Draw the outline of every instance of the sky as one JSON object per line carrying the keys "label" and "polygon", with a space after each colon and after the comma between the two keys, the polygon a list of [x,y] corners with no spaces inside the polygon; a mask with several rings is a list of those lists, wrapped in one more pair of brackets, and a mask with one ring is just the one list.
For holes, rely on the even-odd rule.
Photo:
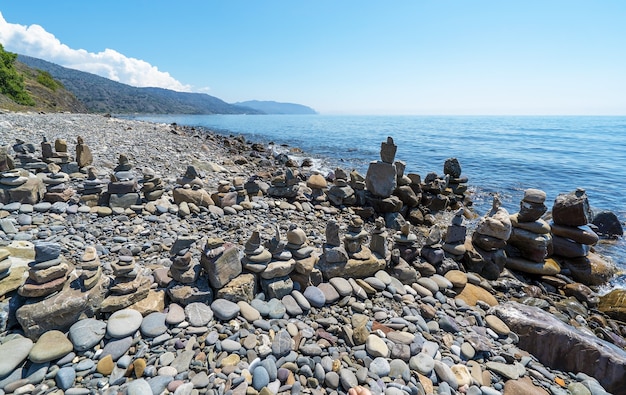
{"label": "sky", "polygon": [[134,86],[155,86],[181,91],[208,93],[230,103],[248,100],[268,100],[305,104],[324,114],[525,115],[626,115],[626,1],[533,0],[519,1],[485,0],[415,0],[381,1],[205,0],[111,0],[107,1],[43,0],[3,0],[0,4],[0,42],[7,51],[39,58],[67,67],[86,71]]}

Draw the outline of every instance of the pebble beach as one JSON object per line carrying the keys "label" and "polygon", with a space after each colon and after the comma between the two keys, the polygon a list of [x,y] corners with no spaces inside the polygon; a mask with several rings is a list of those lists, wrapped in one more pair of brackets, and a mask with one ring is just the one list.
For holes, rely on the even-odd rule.
{"label": "pebble beach", "polygon": [[[290,148],[301,158],[307,155],[289,146],[280,154],[252,141],[188,127],[127,120],[102,115],[14,113],[0,113],[0,143],[19,165],[16,141],[32,169],[5,173],[7,187],[32,178],[42,181],[49,198],[30,203],[4,201],[0,209],[0,394],[286,394],[415,395],[430,394],[515,395],[520,394],[593,395],[626,393],[625,309],[609,315],[594,288],[615,273],[608,263],[592,251],[598,237],[589,228],[571,235],[565,225],[552,226],[569,240],[581,238],[580,244],[560,246],[561,251],[579,251],[596,266],[585,285],[575,268],[541,255],[541,264],[513,258],[494,277],[488,269],[470,270],[464,258],[477,238],[493,246],[492,262],[498,260],[506,242],[499,235],[521,227],[532,236],[517,236],[517,242],[551,233],[543,219],[524,220],[495,206],[491,217],[481,222],[491,231],[471,236],[478,220],[471,210],[471,197],[459,186],[437,211],[438,197],[427,200],[433,209],[414,213],[410,224],[388,206],[413,204],[410,184],[447,184],[452,179],[467,183],[461,176],[405,176],[405,193],[394,199],[378,199],[373,207],[357,203],[366,190],[388,187],[384,172],[394,161],[393,139],[383,142],[380,170],[366,177],[337,170],[330,178],[289,159]],[[527,210],[539,210],[546,195],[530,189],[525,196]],[[89,164],[81,167],[75,146],[87,145]],[[41,167],[42,140],[54,148],[45,167]],[[400,172],[393,167],[393,190]]]}

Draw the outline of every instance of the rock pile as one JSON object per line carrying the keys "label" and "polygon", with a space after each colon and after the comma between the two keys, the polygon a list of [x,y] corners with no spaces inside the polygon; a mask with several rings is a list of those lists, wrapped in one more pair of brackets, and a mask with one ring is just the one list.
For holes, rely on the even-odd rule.
{"label": "rock pile", "polygon": [[475,230],[470,238],[467,238],[465,244],[466,250],[465,259],[465,263],[468,270],[476,273],[490,280],[494,280],[499,277],[507,262],[507,256],[505,250],[506,244],[510,237],[512,230],[512,226],[509,214],[507,210],[501,206],[501,202],[497,194],[493,200],[492,210],[479,220]]}
{"label": "rock pile", "polygon": [[151,283],[149,279],[142,274],[142,268],[137,266],[131,251],[126,248],[121,248],[116,261],[111,263],[113,278],[110,286],[108,295],[102,303],[101,312],[114,312],[125,308],[146,298],[150,288]]}
{"label": "rock pile", "polygon": [[592,246],[599,242],[599,237],[589,225],[592,218],[586,193],[582,188],[566,194],[560,194],[555,200],[552,210],[552,220],[550,224],[552,235],[552,251],[554,258],[568,269],[575,280],[588,285],[599,285],[607,282],[615,273],[615,267],[600,256],[592,252]]}
{"label": "rock pile", "polygon": [[526,189],[520,204],[520,211],[510,216],[512,231],[508,242],[506,267],[522,272],[540,275],[553,275],[559,273],[561,269],[557,262],[548,258],[552,252],[552,237],[550,233],[550,226],[540,217],[548,210],[544,203],[546,198],[545,192],[535,189]]}
{"label": "rock pile", "polygon": [[126,155],[120,153],[118,160],[118,164],[114,169],[114,173],[110,178],[107,189],[108,201],[108,205],[113,209],[115,208],[124,210],[139,203],[140,197],[138,191],[139,189],[135,174],[131,171],[132,165]]}
{"label": "rock pile", "polygon": [[29,263],[28,278],[22,286],[18,290],[19,295],[28,298],[40,298],[48,296],[63,289],[67,282],[69,274],[72,269],[66,260],[61,257],[61,247],[58,243],[40,242],[35,245],[35,260]]}

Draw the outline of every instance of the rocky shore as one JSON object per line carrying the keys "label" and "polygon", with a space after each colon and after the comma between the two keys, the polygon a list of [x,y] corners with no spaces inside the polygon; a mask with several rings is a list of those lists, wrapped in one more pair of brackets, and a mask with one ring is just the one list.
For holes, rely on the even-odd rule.
{"label": "rocky shore", "polygon": [[1,113],[0,124],[0,394],[347,394],[355,395],[494,394],[626,394],[626,293],[617,290],[600,297],[595,291],[616,273],[611,261],[593,251],[600,238],[622,237],[622,227],[612,213],[591,214],[584,190],[567,191],[553,198],[532,187],[526,190],[518,213],[508,213],[495,198],[492,211],[480,216],[473,212],[465,175],[455,157],[444,162],[442,174],[416,175],[395,157],[396,144],[391,137],[381,143],[380,158],[373,158],[365,176],[346,168],[319,175],[310,164],[256,143],[188,127],[124,120],[101,115]]}

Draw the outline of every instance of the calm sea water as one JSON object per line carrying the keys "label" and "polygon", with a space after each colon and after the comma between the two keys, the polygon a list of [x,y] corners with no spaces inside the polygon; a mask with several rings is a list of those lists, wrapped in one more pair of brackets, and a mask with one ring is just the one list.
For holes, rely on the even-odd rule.
{"label": "calm sea water", "polygon": [[[247,140],[301,148],[310,157],[318,159],[327,170],[339,166],[347,170],[356,169],[365,175],[369,161],[379,159],[380,143],[391,135],[398,147],[396,158],[407,163],[406,171],[425,175],[430,172],[443,173],[443,163],[447,158],[457,157],[473,191],[475,209],[480,216],[489,210],[493,194],[499,193],[506,208],[512,213],[518,211],[523,192],[526,188],[540,188],[548,194],[547,204],[549,209],[558,194],[572,191],[579,187],[586,189],[593,210],[610,210],[616,213],[623,223],[626,219],[626,196],[624,192],[624,181],[626,177],[626,117],[555,117],[513,116],[500,117],[482,116],[401,116],[249,115],[164,115],[134,117],[146,121],[205,127],[223,134],[244,135]],[[621,239],[614,244],[597,246],[600,252],[610,257],[626,271],[626,242]],[[626,277],[616,279],[616,286],[626,285]]]}

